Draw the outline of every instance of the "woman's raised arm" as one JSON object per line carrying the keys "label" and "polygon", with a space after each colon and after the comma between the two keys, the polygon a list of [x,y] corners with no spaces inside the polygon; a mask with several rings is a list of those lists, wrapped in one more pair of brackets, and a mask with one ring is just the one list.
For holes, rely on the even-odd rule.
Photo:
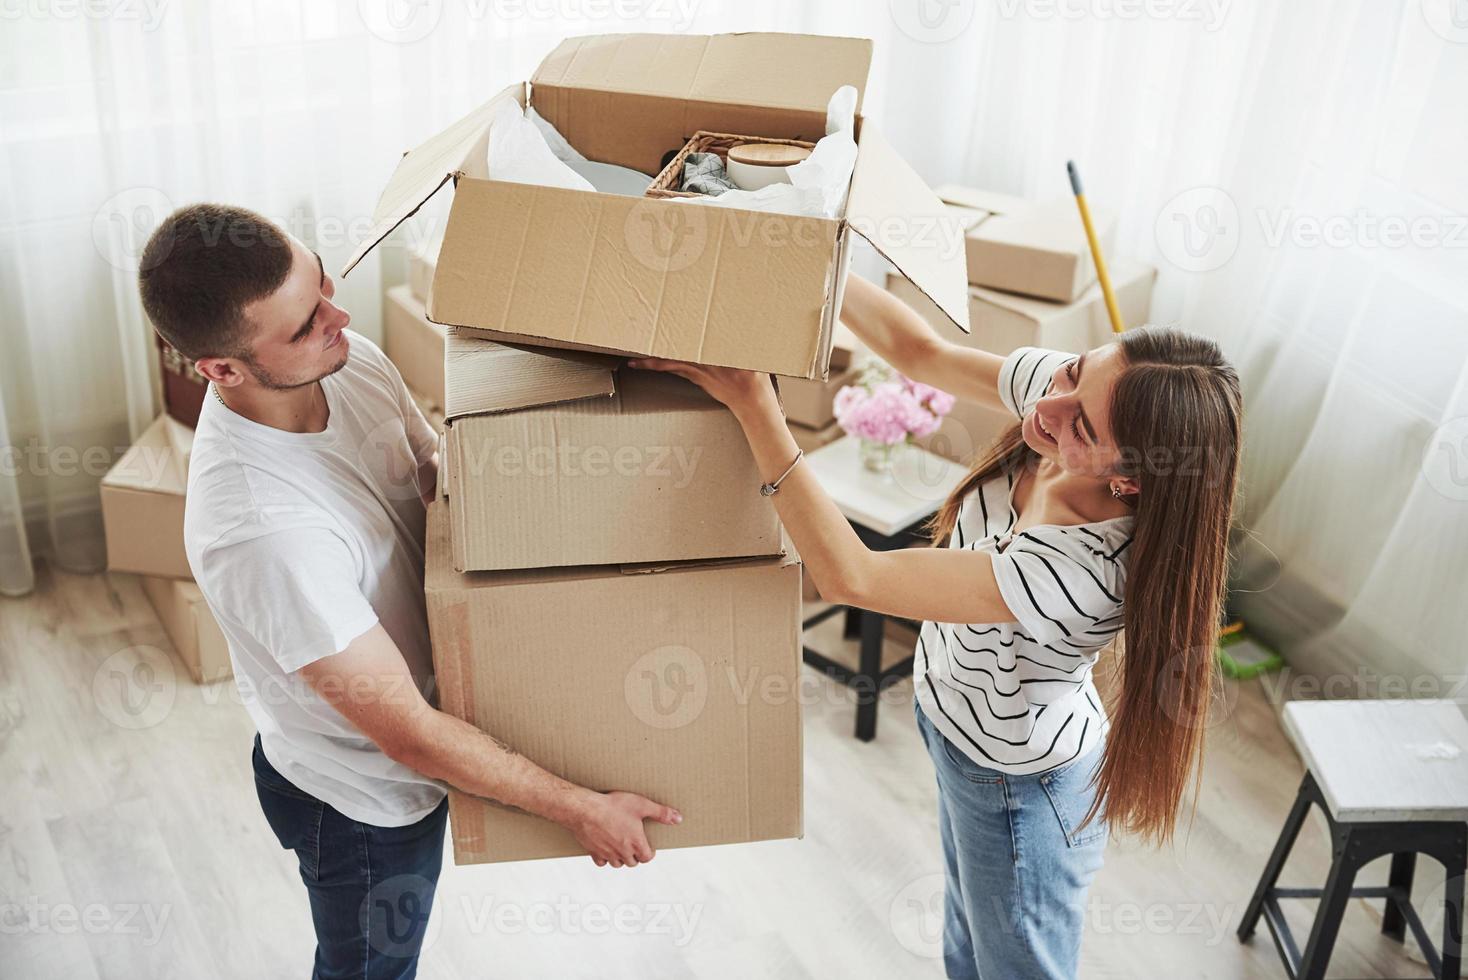
{"label": "woman's raised arm", "polygon": [[840,318],[873,352],[909,378],[934,386],[964,400],[998,410],[1005,409],[998,397],[997,385],[1003,358],[996,354],[955,344],[944,339],[915,311],[896,297],[858,275],[850,274],[847,279]]}

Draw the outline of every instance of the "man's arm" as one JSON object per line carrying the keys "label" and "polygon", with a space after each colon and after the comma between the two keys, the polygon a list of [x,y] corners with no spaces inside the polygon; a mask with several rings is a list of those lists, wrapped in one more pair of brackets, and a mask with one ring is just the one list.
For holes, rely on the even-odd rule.
{"label": "man's arm", "polygon": [[420,496],[426,508],[432,506],[437,494],[437,485],[439,465],[439,452],[435,451],[424,463],[419,466],[417,474],[417,484],[420,492]]}
{"label": "man's arm", "polygon": [[301,668],[300,673],[313,689],[395,761],[474,795],[486,797],[554,821],[570,830],[599,866],[630,867],[651,860],[654,855],[643,828],[643,818],[674,825],[683,819],[676,810],[631,793],[592,791],[555,776],[473,726],[433,708],[423,699],[398,648],[380,623],[351,642],[344,650]]}

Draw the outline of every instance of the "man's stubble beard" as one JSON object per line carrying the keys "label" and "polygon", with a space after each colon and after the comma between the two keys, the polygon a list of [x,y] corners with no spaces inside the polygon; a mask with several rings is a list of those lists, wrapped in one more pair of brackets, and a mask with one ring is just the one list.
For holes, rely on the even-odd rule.
{"label": "man's stubble beard", "polygon": [[264,389],[278,391],[292,390],[316,383],[322,379],[339,371],[347,365],[350,356],[349,352],[334,366],[321,374],[307,380],[296,382],[287,382],[274,375],[255,361],[253,355],[245,354],[240,357],[256,382]]}

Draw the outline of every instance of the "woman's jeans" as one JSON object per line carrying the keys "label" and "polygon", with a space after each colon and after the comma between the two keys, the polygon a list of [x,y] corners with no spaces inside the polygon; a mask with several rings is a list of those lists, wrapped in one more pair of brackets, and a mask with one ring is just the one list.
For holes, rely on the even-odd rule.
{"label": "woman's jeans", "polygon": [[978,766],[934,728],[918,706],[918,726],[937,771],[940,833],[945,863],[944,959],[948,977],[993,980],[1075,977],[1090,882],[1102,864],[1108,829],[1101,818],[1079,827],[1096,794],[1089,782],[1100,764],[1104,745],[1060,768],[1035,775],[1017,776]]}
{"label": "woman's jeans", "polygon": [[415,976],[441,866],[447,813],[446,800],[425,818],[404,827],[384,828],[353,821],[325,803],[297,789],[270,765],[255,737],[253,763],[257,793],[267,821],[283,847],[295,852],[308,894],[318,942],[312,980],[409,978]]}

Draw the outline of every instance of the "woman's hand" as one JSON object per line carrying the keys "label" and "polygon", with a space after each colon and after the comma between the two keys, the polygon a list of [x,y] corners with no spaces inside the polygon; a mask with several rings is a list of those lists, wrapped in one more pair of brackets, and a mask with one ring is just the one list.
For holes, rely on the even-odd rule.
{"label": "woman's hand", "polygon": [[670,372],[691,381],[739,415],[752,411],[767,409],[772,405],[778,413],[778,402],[769,374],[740,369],[702,365],[660,358],[640,358],[629,361],[632,368]]}

